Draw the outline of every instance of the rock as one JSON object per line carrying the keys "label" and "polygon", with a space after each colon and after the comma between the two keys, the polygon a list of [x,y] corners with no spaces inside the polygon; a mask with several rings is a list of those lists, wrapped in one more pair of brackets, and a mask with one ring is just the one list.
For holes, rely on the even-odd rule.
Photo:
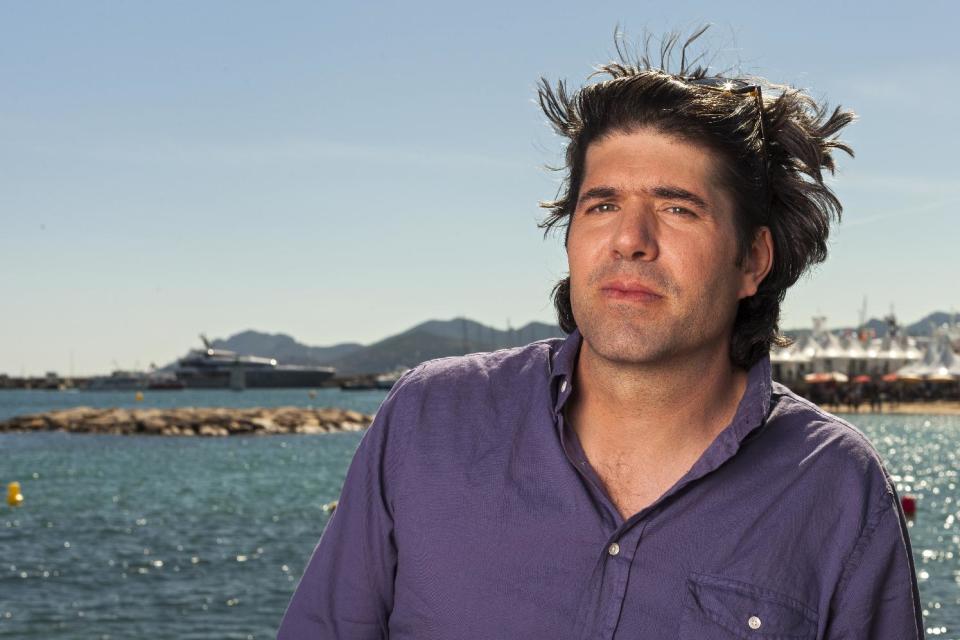
{"label": "rock", "polygon": [[338,422],[342,418],[343,412],[342,410],[333,408],[321,408],[314,411],[317,420],[322,423],[333,423]]}
{"label": "rock", "polygon": [[343,419],[349,422],[358,423],[369,423],[371,419],[356,411],[351,410],[347,410],[343,412]]}
{"label": "rock", "polygon": [[230,433],[225,427],[207,424],[200,427],[197,433],[201,436],[206,436],[221,437],[230,435]]}
{"label": "rock", "polygon": [[20,423],[20,428],[24,430],[36,431],[39,430],[48,430],[48,421],[40,416],[29,416]]}
{"label": "rock", "polygon": [[305,423],[305,417],[302,412],[288,408],[283,408],[283,409],[276,411],[273,416],[273,422],[278,425],[290,429],[296,428],[297,426]]}
{"label": "rock", "polygon": [[328,431],[318,424],[303,424],[296,427],[295,432],[299,434],[318,434],[325,433]]}
{"label": "rock", "polygon": [[61,431],[69,430],[72,423],[70,416],[63,412],[59,412],[57,413],[53,413],[46,416],[46,422],[49,429]]}
{"label": "rock", "polygon": [[249,430],[261,430],[270,432],[276,430],[276,425],[271,419],[267,418],[258,417],[250,420],[248,424],[244,426]]}
{"label": "rock", "polygon": [[105,430],[110,431],[114,429],[119,429],[126,433],[132,433],[136,431],[136,422],[131,412],[121,409],[114,409],[109,411],[99,419],[109,425]]}
{"label": "rock", "polygon": [[160,417],[148,417],[141,420],[138,424],[141,431],[147,434],[161,434],[167,426],[166,421]]}
{"label": "rock", "polygon": [[272,427],[268,427],[262,430],[256,433],[267,435],[271,435],[290,433],[295,431],[297,425],[293,425],[289,427],[284,426],[274,423]]}

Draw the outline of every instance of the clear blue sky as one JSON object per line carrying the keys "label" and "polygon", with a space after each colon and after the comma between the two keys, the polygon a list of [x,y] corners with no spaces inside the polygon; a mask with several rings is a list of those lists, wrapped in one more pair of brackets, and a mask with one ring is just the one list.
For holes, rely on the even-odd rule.
{"label": "clear blue sky", "polygon": [[583,81],[593,65],[610,59],[615,23],[633,37],[712,22],[709,42],[721,53],[716,63],[806,88],[816,96],[855,109],[861,118],[846,134],[858,158],[843,158],[835,186],[845,206],[844,223],[833,234],[831,259],[787,295],[783,326],[807,326],[811,315],[824,312],[833,324],[854,324],[864,295],[870,315],[881,316],[893,304],[902,321],[913,322],[932,310],[960,308],[958,209],[957,7],[949,2],[899,3],[537,2],[95,2],[0,1],[0,372],[38,374],[50,369],[79,374],[168,362],[198,343],[199,331],[219,338],[247,328],[287,333],[310,345],[375,341],[424,320],[464,315],[495,326],[555,320],[547,292],[566,269],[560,238],[541,239],[537,201],[555,195],[558,178],[541,167],[560,160],[561,148],[533,102],[537,77]]}

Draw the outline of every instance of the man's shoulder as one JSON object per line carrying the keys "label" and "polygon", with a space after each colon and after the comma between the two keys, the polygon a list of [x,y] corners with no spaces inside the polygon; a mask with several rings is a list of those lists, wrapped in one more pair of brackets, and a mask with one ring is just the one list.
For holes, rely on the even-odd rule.
{"label": "man's shoulder", "polygon": [[525,382],[529,384],[549,378],[551,357],[563,340],[559,338],[550,338],[517,347],[445,357],[425,361],[406,374],[398,384],[408,393],[422,393],[449,390],[464,392],[479,385],[486,386]]}
{"label": "man's shoulder", "polygon": [[559,342],[554,338],[517,347],[430,360],[422,363],[402,376],[391,390],[378,411],[371,430],[394,439],[403,451],[412,451],[411,446],[432,455],[440,451],[444,460],[453,461],[460,452],[468,452],[472,441],[485,434],[520,428],[527,423],[520,417],[536,405],[549,406],[550,362]]}
{"label": "man's shoulder", "polygon": [[869,440],[861,430],[848,421],[831,413],[779,383],[774,382],[772,386],[771,401],[771,409],[767,420],[787,424],[802,437],[817,442],[827,439],[839,439],[854,445],[865,447],[867,451],[876,453]]}
{"label": "man's shoulder", "polygon": [[864,433],[850,422],[827,411],[778,383],[773,383],[771,399],[771,407],[766,428],[778,434],[778,446],[784,450],[789,450],[798,465],[817,465],[823,473],[833,476],[833,481],[841,485],[846,482],[869,486],[873,494],[886,494],[892,492],[892,484],[879,453]]}

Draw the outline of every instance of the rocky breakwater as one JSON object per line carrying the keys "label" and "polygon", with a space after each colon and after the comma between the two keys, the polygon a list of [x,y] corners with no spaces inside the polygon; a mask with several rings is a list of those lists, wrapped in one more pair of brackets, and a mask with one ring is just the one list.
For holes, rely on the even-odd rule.
{"label": "rocky breakwater", "polygon": [[347,431],[358,431],[368,427],[373,417],[355,411],[332,408],[306,408],[292,407],[240,409],[230,408],[206,408],[130,409],[77,407],[69,409],[21,416],[0,422],[0,432],[64,431],[68,432],[128,435],[207,436],[289,434],[314,434]]}

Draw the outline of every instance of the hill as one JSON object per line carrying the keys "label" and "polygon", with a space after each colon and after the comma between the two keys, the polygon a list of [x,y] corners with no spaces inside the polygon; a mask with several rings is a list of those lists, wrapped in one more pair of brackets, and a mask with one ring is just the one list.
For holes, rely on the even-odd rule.
{"label": "hill", "polygon": [[[932,327],[947,324],[956,316],[947,312],[937,311],[929,314],[918,321],[904,327],[906,334],[912,336],[930,336]],[[890,327],[885,319],[872,318],[865,323],[865,327],[873,331],[877,337],[885,337]],[[793,338],[800,338],[810,334],[812,330],[807,328],[784,329],[783,334]],[[855,327],[827,327],[832,333],[839,333],[855,330]]]}
{"label": "hill", "polygon": [[315,365],[322,364],[364,348],[360,343],[343,343],[327,347],[319,347],[309,346],[298,342],[287,334],[270,334],[251,330],[247,330],[225,339],[217,339],[210,342],[214,348],[231,350],[244,355],[256,355],[275,358],[283,364]]}
{"label": "hill", "polygon": [[337,368],[338,373],[351,374],[388,371],[402,367],[412,367],[426,360],[442,357],[460,355],[481,351],[488,351],[526,344],[537,340],[564,335],[558,326],[532,322],[519,329],[499,330],[465,318],[458,318],[447,321],[432,320],[358,350],[324,363]]}
{"label": "hill", "polygon": [[308,346],[285,334],[272,334],[248,330],[223,339],[212,340],[211,345],[216,348],[227,349],[245,355],[255,355],[274,358],[285,364],[319,365],[334,366],[341,375],[387,372],[402,367],[411,367],[429,359],[516,346],[542,339],[564,335],[558,326],[534,321],[518,329],[499,330],[466,318],[456,318],[451,320],[429,320],[404,331],[367,346],[357,343],[344,343],[326,347]]}

